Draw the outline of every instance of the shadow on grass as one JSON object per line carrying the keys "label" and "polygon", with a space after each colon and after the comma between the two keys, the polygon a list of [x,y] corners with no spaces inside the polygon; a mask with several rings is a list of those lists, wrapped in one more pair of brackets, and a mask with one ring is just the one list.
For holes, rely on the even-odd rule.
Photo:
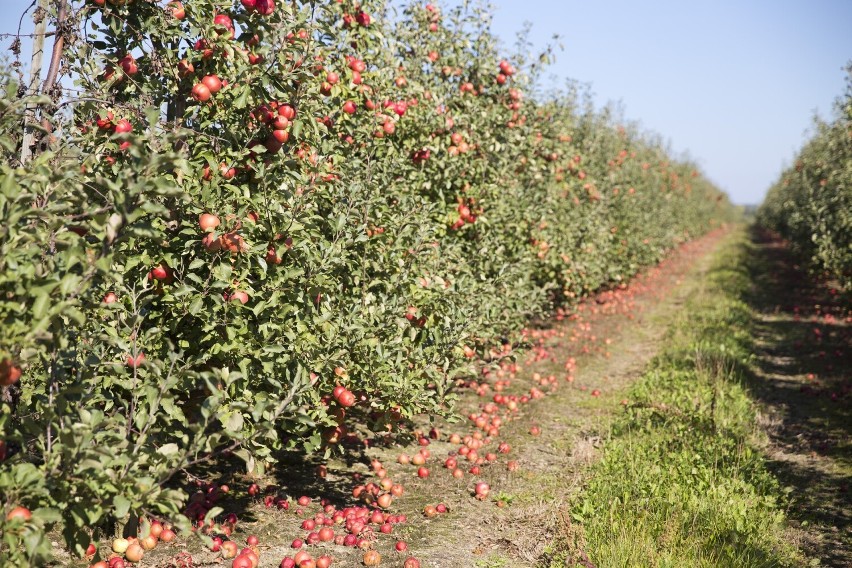
{"label": "shadow on grass", "polygon": [[768,464],[783,484],[792,487],[794,504],[787,514],[792,520],[813,525],[820,534],[816,543],[804,544],[828,566],[852,566],[852,435],[852,328],[847,321],[851,313],[849,300],[830,284],[811,277],[797,262],[783,242],[757,228],[752,228],[748,264],[753,285],[744,299],[755,312],[756,376],[746,385],[757,400],[775,409],[777,425],[769,429],[772,442],[780,450]]}

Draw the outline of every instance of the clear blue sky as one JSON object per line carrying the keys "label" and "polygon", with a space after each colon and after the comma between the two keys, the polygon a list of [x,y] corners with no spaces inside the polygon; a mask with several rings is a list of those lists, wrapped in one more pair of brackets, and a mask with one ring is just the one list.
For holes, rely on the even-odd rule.
{"label": "clear blue sky", "polygon": [[831,116],[833,100],[845,91],[845,63],[852,59],[852,0],[495,0],[494,31],[510,46],[525,20],[533,24],[532,41],[543,46],[555,33],[561,36],[564,47],[551,71],[556,75],[590,83],[599,105],[609,101],[621,102],[627,118],[664,137],[676,152],[688,151],[708,175],[738,203],[758,203],[803,142],[815,110],[823,117]]}
{"label": "clear blue sky", "polygon": [[[494,31],[511,48],[516,34],[526,21],[533,24],[532,40],[541,47],[558,33],[565,47],[550,70],[554,76],[589,83],[598,103],[621,102],[627,117],[668,140],[675,152],[686,152],[699,163],[706,174],[739,203],[757,203],[805,139],[814,112],[830,117],[832,101],[844,91],[844,66],[852,57],[852,0],[494,0]],[[14,32],[19,14],[31,0],[0,0],[5,16],[0,19],[0,33]],[[4,51],[10,41],[2,39]],[[33,24],[26,18],[25,30]]]}

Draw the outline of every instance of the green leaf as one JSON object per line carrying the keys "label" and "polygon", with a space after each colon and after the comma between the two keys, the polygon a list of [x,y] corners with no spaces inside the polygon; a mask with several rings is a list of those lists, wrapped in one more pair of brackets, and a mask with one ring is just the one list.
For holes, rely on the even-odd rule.
{"label": "green leaf", "polygon": [[48,292],[42,291],[37,295],[33,304],[32,311],[34,319],[38,320],[42,320],[47,314],[48,309],[50,305],[50,298]]}
{"label": "green leaf", "polygon": [[158,453],[164,456],[169,456],[177,454],[179,451],[179,446],[175,443],[168,443],[157,449]]}
{"label": "green leaf", "polygon": [[116,518],[123,519],[128,515],[131,505],[130,501],[122,495],[114,495],[113,501],[114,511]]}
{"label": "green leaf", "polygon": [[236,98],[233,104],[235,109],[241,110],[246,108],[248,99],[250,93],[250,89],[246,86],[242,86],[241,90],[239,94]]}

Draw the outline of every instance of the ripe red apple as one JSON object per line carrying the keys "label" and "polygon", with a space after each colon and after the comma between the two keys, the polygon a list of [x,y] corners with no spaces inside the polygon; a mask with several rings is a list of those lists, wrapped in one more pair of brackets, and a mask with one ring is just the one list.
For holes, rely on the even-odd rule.
{"label": "ripe red apple", "polygon": [[151,280],[166,281],[170,279],[171,274],[171,270],[166,263],[162,262],[153,268],[152,268],[148,275],[149,282]]}
{"label": "ripe red apple", "polygon": [[214,18],[213,23],[215,26],[219,26],[228,29],[233,30],[233,21],[228,15],[224,14],[217,14]]}
{"label": "ripe red apple", "polygon": [[232,232],[223,234],[220,238],[222,248],[232,253],[236,253],[247,252],[249,247],[243,238],[238,234]]}
{"label": "ripe red apple", "polygon": [[350,101],[346,101],[343,105],[342,108],[343,112],[352,115],[356,112],[356,108],[357,108],[354,102]]}
{"label": "ripe red apple", "polygon": [[361,11],[356,14],[355,19],[358,24],[365,27],[369,26],[371,23],[371,17],[367,12]]}
{"label": "ripe red apple", "polygon": [[119,59],[119,64],[126,75],[134,75],[138,72],[138,68],[136,64],[135,59],[131,54],[126,54],[120,61]]}
{"label": "ripe red apple", "polygon": [[276,249],[273,245],[269,245],[265,259],[268,264],[280,265],[283,261],[282,257],[278,255]]}
{"label": "ripe red apple", "polygon": [[144,363],[145,359],[145,354],[141,352],[136,355],[135,359],[131,354],[126,357],[126,364],[129,368],[134,369],[138,368]]}
{"label": "ripe red apple", "polygon": [[171,9],[172,16],[178,20],[183,20],[186,14],[182,2],[174,1],[175,2],[170,2],[168,7]]}
{"label": "ripe red apple", "polygon": [[132,124],[128,119],[123,119],[118,121],[114,127],[114,131],[116,134],[127,133],[132,132],[133,128]]}
{"label": "ripe red apple", "polygon": [[178,64],[178,71],[181,77],[186,77],[194,72],[194,65],[186,59],[181,59]]}
{"label": "ripe red apple", "polygon": [[[268,153],[272,154],[277,152],[282,148],[282,143],[274,135],[270,134],[265,141],[264,145]],[[272,132],[278,132],[277,130]]]}
{"label": "ripe red apple", "polygon": [[274,129],[271,134],[278,144],[283,144],[287,142],[290,138],[290,134],[288,130],[282,129]]}
{"label": "ripe red apple", "polygon": [[209,89],[210,93],[215,94],[222,88],[223,84],[219,77],[215,75],[207,75],[202,78],[201,82]]}
{"label": "ripe red apple", "polygon": [[228,180],[233,179],[236,175],[236,168],[230,166],[224,162],[221,162],[219,168],[220,174],[224,179]]}
{"label": "ripe red apple", "polygon": [[100,115],[96,120],[96,124],[100,130],[111,130],[113,127],[114,114],[111,112],[107,112],[106,114]]}
{"label": "ripe red apple", "polygon": [[485,500],[490,492],[490,486],[484,482],[480,482],[475,485],[475,491],[474,489],[475,497],[479,500]]}
{"label": "ripe red apple", "polygon": [[20,378],[22,373],[20,368],[13,363],[12,359],[7,357],[0,360],[0,386],[8,386],[17,382]]}
{"label": "ripe red apple", "polygon": [[218,216],[208,213],[204,213],[199,216],[199,224],[202,231],[207,232],[211,231],[220,225],[220,220]]}
{"label": "ripe red apple", "polygon": [[287,130],[291,124],[290,120],[280,115],[276,115],[273,119],[271,123],[271,127],[275,130]]}
{"label": "ripe red apple", "polygon": [[244,305],[249,301],[249,297],[247,293],[241,290],[237,290],[227,295],[226,300],[229,301],[238,301]]}
{"label": "ripe red apple", "polygon": [[256,0],[255,7],[255,11],[259,14],[264,16],[268,16],[272,14],[275,9],[275,5],[274,0]]}
{"label": "ripe red apple", "polygon": [[31,511],[23,506],[16,506],[10,510],[6,517],[6,521],[16,521],[14,520],[25,522],[29,521],[32,517]]}
{"label": "ripe red apple", "polygon": [[192,98],[199,102],[204,102],[208,101],[211,97],[211,92],[209,88],[203,83],[198,83],[193,86],[191,93]]}
{"label": "ripe red apple", "polygon": [[220,250],[222,245],[220,238],[216,236],[215,232],[211,232],[206,234],[202,240],[202,244],[208,252],[216,252]]}
{"label": "ripe red apple", "polygon": [[350,390],[344,389],[335,396],[337,403],[344,407],[349,407],[353,406],[356,402],[356,397]]}

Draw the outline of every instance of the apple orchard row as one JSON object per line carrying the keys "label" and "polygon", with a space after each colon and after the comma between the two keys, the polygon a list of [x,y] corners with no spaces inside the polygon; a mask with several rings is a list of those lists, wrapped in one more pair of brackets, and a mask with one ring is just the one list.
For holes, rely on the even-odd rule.
{"label": "apple orchard row", "polygon": [[60,529],[67,551],[83,555],[95,534],[145,515],[188,533],[186,472],[230,454],[260,473],[282,449],[329,452],[403,430],[416,415],[451,415],[459,384],[503,363],[525,323],[560,304],[567,309],[592,290],[619,285],[677,245],[720,225],[731,214],[727,199],[689,163],[674,160],[660,145],[606,109],[596,112],[580,87],[546,97],[537,86],[550,55],[502,54],[481,9],[412,3],[392,13],[382,0],[313,2],[194,0],[190,3],[131,0],[72,1],[53,3],[46,20],[60,54],[39,97],[19,96],[15,71],[7,73],[0,133],[5,160],[0,168],[0,386],[0,489],[5,513],[0,518],[0,560],[13,563],[40,561],[52,554],[46,531]]}

